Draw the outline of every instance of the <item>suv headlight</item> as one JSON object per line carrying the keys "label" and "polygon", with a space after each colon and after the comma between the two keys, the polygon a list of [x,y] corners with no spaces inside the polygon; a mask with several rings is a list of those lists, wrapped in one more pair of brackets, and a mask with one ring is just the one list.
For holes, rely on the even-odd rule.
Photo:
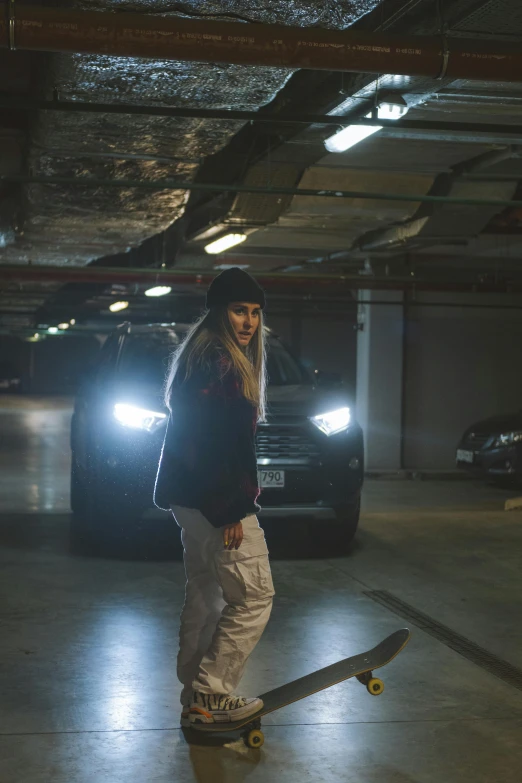
{"label": "suv headlight", "polygon": [[326,435],[330,436],[345,430],[350,426],[351,416],[350,408],[346,407],[321,414],[310,418],[313,424]]}
{"label": "suv headlight", "polygon": [[151,432],[166,418],[166,413],[152,411],[128,404],[119,403],[114,405],[113,414],[116,419],[121,425],[132,428],[144,430]]}
{"label": "suv headlight", "polygon": [[522,441],[522,431],[512,431],[514,432],[504,433],[498,436],[494,444],[494,448],[503,447],[507,447],[519,442]]}

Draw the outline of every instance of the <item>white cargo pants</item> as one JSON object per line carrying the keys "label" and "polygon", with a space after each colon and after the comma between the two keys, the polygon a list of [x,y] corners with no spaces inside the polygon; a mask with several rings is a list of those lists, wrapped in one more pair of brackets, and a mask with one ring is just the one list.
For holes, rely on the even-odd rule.
{"label": "white cargo pants", "polygon": [[181,530],[186,577],[185,601],[181,615],[180,642],[177,664],[178,677],[183,686],[180,698],[182,705],[190,703],[192,690],[208,693],[229,695],[235,692],[243,673],[247,660],[260,638],[270,616],[274,591],[265,536],[254,514],[242,520],[244,537],[240,549],[230,551],[224,548],[223,528],[214,528],[199,510],[173,506],[172,511]]}

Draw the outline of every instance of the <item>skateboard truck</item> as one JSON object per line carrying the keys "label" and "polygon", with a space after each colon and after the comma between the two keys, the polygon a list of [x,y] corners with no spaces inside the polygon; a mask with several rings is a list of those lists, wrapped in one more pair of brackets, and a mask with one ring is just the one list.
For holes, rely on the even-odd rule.
{"label": "skateboard truck", "polygon": [[[261,718],[257,718],[248,725],[242,735],[243,740],[247,747],[256,749],[261,747],[264,743],[264,735],[261,729]],[[374,677],[372,671],[368,671],[356,676],[356,679],[365,686],[369,694],[376,696],[381,695],[384,690],[384,683],[380,678]]]}
{"label": "skateboard truck", "polygon": [[261,718],[258,718],[248,725],[246,730],[242,735],[243,740],[247,747],[256,749],[261,747],[264,743],[264,735],[261,729]]}
{"label": "skateboard truck", "polygon": [[384,684],[382,680],[373,676],[373,671],[369,671],[362,674],[356,676],[356,678],[361,684],[365,685],[367,689],[370,694],[376,696],[381,695],[384,689]]}

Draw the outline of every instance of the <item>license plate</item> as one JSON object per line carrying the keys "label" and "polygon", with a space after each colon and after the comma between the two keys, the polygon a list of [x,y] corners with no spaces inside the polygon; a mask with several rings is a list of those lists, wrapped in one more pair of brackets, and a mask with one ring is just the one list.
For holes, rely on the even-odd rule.
{"label": "license plate", "polygon": [[457,452],[457,462],[462,462],[472,464],[474,461],[474,452],[465,450],[460,450],[460,448]]}
{"label": "license plate", "polygon": [[259,488],[284,488],[285,484],[285,472],[280,470],[259,470],[258,473]]}

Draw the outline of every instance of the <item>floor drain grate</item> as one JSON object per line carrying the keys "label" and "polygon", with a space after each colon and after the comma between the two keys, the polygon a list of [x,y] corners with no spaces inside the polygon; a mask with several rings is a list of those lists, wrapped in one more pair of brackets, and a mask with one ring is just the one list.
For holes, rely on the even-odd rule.
{"label": "floor drain grate", "polygon": [[423,613],[386,591],[365,591],[365,595],[418,627],[487,672],[497,677],[513,687],[522,690],[522,670],[496,656]]}

